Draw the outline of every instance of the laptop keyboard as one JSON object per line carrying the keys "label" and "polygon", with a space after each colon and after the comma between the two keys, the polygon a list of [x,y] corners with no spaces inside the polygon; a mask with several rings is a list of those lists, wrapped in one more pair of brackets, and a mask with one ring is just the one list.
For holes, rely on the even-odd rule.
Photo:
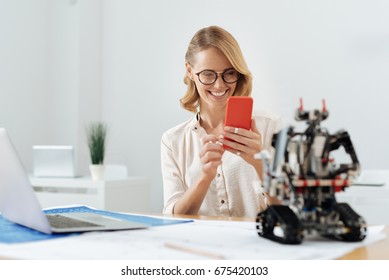
{"label": "laptop keyboard", "polygon": [[58,215],[46,215],[48,219],[49,223],[52,227],[61,228],[68,228],[87,227],[101,227],[101,225],[75,219],[66,216]]}

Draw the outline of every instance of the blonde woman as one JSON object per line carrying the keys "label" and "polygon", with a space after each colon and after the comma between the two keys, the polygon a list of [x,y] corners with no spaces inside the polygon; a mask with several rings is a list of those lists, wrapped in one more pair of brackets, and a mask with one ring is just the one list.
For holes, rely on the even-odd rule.
{"label": "blonde woman", "polygon": [[[280,120],[272,114],[253,114],[251,130],[239,129],[232,127],[224,127],[227,99],[231,96],[250,96],[252,88],[252,76],[247,66],[240,48],[233,36],[225,30],[215,25],[199,30],[192,39],[187,50],[185,58],[186,73],[184,81],[187,86],[187,92],[181,99],[182,107],[194,113],[193,118],[177,126],[170,129],[163,134],[161,142],[161,162],[164,190],[164,213],[185,214],[195,214],[213,216],[253,217],[267,207],[267,197],[262,191],[260,180],[262,173],[261,161],[255,160],[253,155],[265,148],[270,148],[272,135],[280,129]],[[227,144],[231,149],[225,150],[222,144]],[[236,141],[229,142],[226,138]]]}

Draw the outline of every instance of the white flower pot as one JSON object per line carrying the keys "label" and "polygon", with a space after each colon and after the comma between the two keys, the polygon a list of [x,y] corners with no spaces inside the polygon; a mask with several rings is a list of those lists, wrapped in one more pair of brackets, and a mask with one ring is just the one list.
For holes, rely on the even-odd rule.
{"label": "white flower pot", "polygon": [[103,180],[104,178],[104,165],[100,164],[97,165],[93,164],[89,166],[90,171],[92,180]]}

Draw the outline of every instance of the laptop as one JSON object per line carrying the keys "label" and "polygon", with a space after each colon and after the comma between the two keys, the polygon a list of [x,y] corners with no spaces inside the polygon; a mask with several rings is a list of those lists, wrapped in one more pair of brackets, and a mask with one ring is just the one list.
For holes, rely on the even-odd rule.
{"label": "laptop", "polygon": [[148,225],[140,223],[132,222],[95,213],[72,213],[50,214],[44,214],[37,198],[30,183],[29,179],[5,129],[0,127],[0,213],[7,220],[47,234],[58,233],[83,232],[88,231],[116,230],[139,229],[148,227]]}
{"label": "laptop", "polygon": [[42,146],[35,145],[33,148],[33,173],[35,177],[75,177],[75,170],[74,147],[72,146],[49,146],[51,145]]}

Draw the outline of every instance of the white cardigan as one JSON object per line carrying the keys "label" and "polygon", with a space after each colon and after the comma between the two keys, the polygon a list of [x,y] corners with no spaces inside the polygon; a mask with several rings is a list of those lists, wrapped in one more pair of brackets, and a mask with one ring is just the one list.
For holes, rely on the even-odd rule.
{"label": "white cardigan", "polygon": [[[254,168],[238,156],[229,152],[225,152],[222,159],[222,165],[218,167],[218,171],[217,175],[211,184],[198,213],[199,215],[218,216],[255,217],[259,211],[266,209],[266,202],[262,190],[260,180]],[[201,138],[206,135],[206,131],[201,127],[198,118],[198,114],[195,117],[177,126],[170,129],[163,134],[161,142],[161,163],[164,191],[164,213],[173,213],[174,206],[177,201],[195,182],[201,170],[201,165],[199,155],[201,148]],[[264,149],[272,149],[271,142],[273,134],[278,132],[281,128],[281,120],[279,117],[267,112],[258,112],[253,115],[257,127],[262,136],[263,144]]]}

